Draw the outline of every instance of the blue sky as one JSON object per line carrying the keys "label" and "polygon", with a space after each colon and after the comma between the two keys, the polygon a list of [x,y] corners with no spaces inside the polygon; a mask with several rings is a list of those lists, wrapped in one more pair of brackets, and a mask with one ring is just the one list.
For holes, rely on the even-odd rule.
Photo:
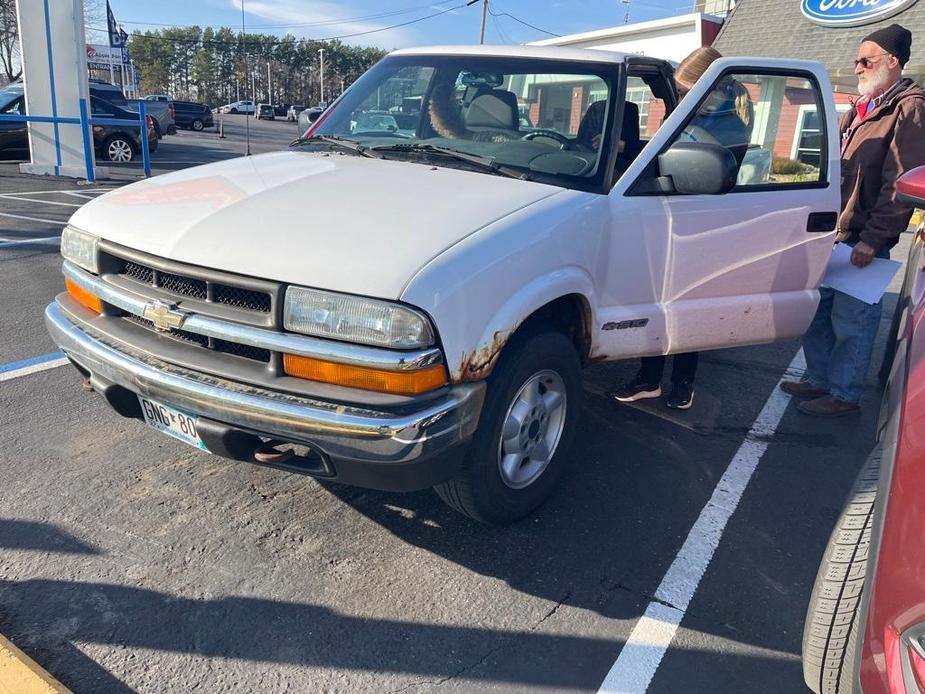
{"label": "blue sky", "polygon": [[[441,2],[421,0],[244,0],[248,29],[282,35],[288,32],[309,38],[325,38],[371,31],[410,21],[464,4],[467,0],[445,0]],[[489,16],[486,43],[522,43],[550,36],[520,23],[506,14],[554,34],[567,34],[622,24],[627,7],[622,0],[490,0],[490,7],[497,16]],[[154,2],[135,0],[109,0],[116,18],[128,32],[157,28],[162,25],[241,26],[240,0],[158,0]],[[482,0],[473,5],[452,10],[436,17],[405,26],[344,39],[347,43],[391,48],[440,43],[474,43],[478,41]],[[629,0],[630,21],[637,22],[691,12],[693,0]]]}

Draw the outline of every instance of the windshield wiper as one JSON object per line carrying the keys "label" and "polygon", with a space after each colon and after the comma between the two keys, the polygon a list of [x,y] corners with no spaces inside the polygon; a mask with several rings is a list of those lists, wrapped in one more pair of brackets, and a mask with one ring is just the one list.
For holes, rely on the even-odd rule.
{"label": "windshield wiper", "polygon": [[443,155],[478,166],[487,171],[512,178],[528,181],[532,179],[528,174],[518,170],[498,163],[495,158],[481,155],[473,154],[451,148],[424,143],[397,143],[399,144],[375,146],[371,149],[376,152],[407,152],[432,153]]}
{"label": "windshield wiper", "polygon": [[364,156],[372,158],[380,158],[369,150],[373,149],[354,140],[337,136],[332,136],[316,134],[308,137],[301,136],[290,143],[290,147],[318,142],[329,144],[340,147]]}

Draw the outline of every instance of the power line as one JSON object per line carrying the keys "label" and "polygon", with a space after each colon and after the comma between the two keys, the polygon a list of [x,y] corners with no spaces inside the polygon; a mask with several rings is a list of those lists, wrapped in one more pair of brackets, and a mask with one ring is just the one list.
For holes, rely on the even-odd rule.
{"label": "power line", "polygon": [[[301,39],[321,42],[338,40],[373,34],[407,26],[430,19],[467,6],[467,4],[460,4],[413,20],[375,29],[323,38],[317,38]],[[182,43],[208,45],[238,45],[240,40],[230,41],[174,38],[147,34],[132,33],[130,38],[167,41],[173,43]],[[259,41],[254,43],[261,45],[280,45],[289,42],[285,40],[277,40],[275,41]],[[87,27],[100,31],[108,31],[104,27]]]}
{"label": "power line", "polygon": [[[430,3],[387,12],[360,16],[339,18],[313,22],[281,24],[248,25],[250,29],[270,29],[303,28],[344,24],[373,19],[378,19],[406,14],[424,9],[435,8],[445,4],[448,0],[442,2]],[[127,20],[120,20],[119,24],[141,26],[175,27],[177,23],[163,23]],[[221,25],[195,24],[204,28],[225,28]]]}
{"label": "power line", "polygon": [[492,10],[489,4],[489,13],[494,17],[506,16],[523,25],[550,36],[557,37],[561,37],[561,35],[550,32],[528,23],[506,12],[497,13]]}

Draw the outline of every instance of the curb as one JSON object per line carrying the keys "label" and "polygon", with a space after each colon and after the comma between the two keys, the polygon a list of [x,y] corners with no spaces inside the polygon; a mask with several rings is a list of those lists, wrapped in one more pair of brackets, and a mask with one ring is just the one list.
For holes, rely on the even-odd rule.
{"label": "curb", "polygon": [[72,694],[70,690],[55,679],[33,660],[0,634],[0,694]]}

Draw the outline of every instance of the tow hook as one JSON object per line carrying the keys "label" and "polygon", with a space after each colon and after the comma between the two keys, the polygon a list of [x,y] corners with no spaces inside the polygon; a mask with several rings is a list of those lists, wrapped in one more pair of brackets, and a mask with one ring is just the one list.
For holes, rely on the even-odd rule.
{"label": "tow hook", "polygon": [[277,450],[276,446],[282,445],[286,442],[280,441],[269,441],[262,444],[255,449],[253,454],[256,461],[260,463],[269,464],[278,464],[286,462],[293,458],[295,454],[293,450]]}

